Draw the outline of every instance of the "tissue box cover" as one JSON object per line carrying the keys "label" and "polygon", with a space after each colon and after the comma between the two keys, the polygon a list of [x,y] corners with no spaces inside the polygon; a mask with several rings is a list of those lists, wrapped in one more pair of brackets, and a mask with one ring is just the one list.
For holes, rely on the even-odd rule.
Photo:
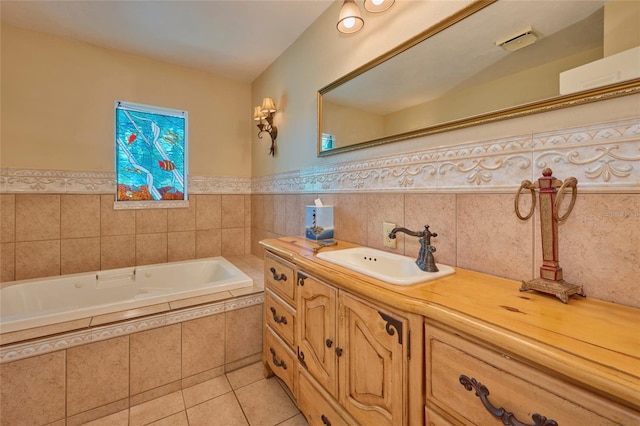
{"label": "tissue box cover", "polygon": [[305,219],[306,238],[316,240],[330,239],[334,237],[334,213],[333,206],[306,206]]}

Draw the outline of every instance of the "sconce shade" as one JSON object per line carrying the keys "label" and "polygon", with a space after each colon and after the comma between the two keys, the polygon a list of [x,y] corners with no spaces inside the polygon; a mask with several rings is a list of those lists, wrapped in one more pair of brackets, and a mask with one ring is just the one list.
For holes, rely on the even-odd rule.
{"label": "sconce shade", "polygon": [[383,12],[389,9],[395,2],[395,0],[364,0],[364,8],[369,12],[376,13]]}
{"label": "sconce shade", "polygon": [[272,99],[267,97],[263,99],[263,102],[261,108],[261,112],[266,113],[272,113],[277,111],[274,103]]}
{"label": "sconce shade", "polygon": [[254,108],[254,112],[253,119],[257,121],[260,121],[261,119],[266,117],[262,110],[261,106],[255,106]]}
{"label": "sconce shade", "polygon": [[364,21],[361,16],[360,11],[354,0],[345,0],[341,9],[337,26],[338,31],[345,34],[354,33],[360,30],[364,25]]}

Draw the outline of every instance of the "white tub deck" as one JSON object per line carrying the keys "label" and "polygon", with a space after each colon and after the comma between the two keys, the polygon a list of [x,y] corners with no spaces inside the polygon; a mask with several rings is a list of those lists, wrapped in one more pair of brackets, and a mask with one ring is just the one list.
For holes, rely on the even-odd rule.
{"label": "white tub deck", "polygon": [[[47,278],[16,281],[3,284],[0,290],[0,336],[2,345],[52,334],[106,324],[112,322],[179,309],[200,304],[233,298],[233,294],[249,294],[255,289],[253,279],[224,257],[215,257],[194,260],[68,275]],[[261,272],[257,266],[254,276]]]}

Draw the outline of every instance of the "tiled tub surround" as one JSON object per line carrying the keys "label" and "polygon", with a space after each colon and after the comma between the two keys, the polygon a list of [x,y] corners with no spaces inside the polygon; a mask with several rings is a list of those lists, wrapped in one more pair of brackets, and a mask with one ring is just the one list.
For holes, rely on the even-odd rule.
{"label": "tiled tub surround", "polygon": [[[559,226],[560,263],[566,281],[584,286],[587,296],[640,308],[640,290],[637,278],[640,274],[640,117],[616,122],[455,146],[293,172],[253,179],[251,253],[261,254],[260,239],[290,235],[304,235],[304,207],[320,197],[326,205],[334,205],[335,238],[384,250],[381,223],[389,222],[417,231],[427,224],[439,235],[431,240],[438,250],[433,254],[438,262],[518,280],[528,280],[538,276],[541,262],[541,248],[538,211],[525,223],[517,219],[514,209],[515,194],[522,179],[537,181],[545,167],[551,167],[556,177],[563,180],[572,175],[578,179],[578,194],[575,206],[569,218]],[[419,249],[418,239],[400,234],[395,252],[415,257]],[[526,195],[522,197],[522,212],[529,207]]]}
{"label": "tiled tub surround", "polygon": [[9,184],[6,172],[3,178],[4,190],[31,190],[29,193],[0,193],[1,282],[75,273],[218,256],[235,256],[249,253],[250,223],[250,196],[246,194],[190,194],[188,208],[170,208],[131,210],[113,210],[113,194],[94,194],[92,187],[85,188],[86,193],[79,194],[61,193],[45,193],[51,190],[60,190],[59,185],[38,183],[26,188],[17,183]]}
{"label": "tiled tub surround", "polygon": [[30,340],[28,333],[22,336],[24,341],[5,344],[0,348],[1,398],[1,425],[54,424],[78,425],[206,381],[235,369],[257,361],[261,358],[262,338],[263,267],[261,258],[249,255],[228,258],[254,280],[254,287],[219,293],[215,296],[198,298],[169,304],[169,310],[160,312],[152,310],[126,311],[112,317],[111,322],[69,332],[51,329],[50,336]]}

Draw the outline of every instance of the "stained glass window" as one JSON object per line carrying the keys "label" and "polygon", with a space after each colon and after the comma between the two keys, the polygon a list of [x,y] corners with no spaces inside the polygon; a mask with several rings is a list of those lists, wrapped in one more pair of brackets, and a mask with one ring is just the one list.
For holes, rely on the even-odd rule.
{"label": "stained glass window", "polygon": [[161,201],[174,200],[187,201],[187,132],[188,116],[187,112],[170,109],[117,101],[115,105],[115,118],[117,202],[138,201]]}

